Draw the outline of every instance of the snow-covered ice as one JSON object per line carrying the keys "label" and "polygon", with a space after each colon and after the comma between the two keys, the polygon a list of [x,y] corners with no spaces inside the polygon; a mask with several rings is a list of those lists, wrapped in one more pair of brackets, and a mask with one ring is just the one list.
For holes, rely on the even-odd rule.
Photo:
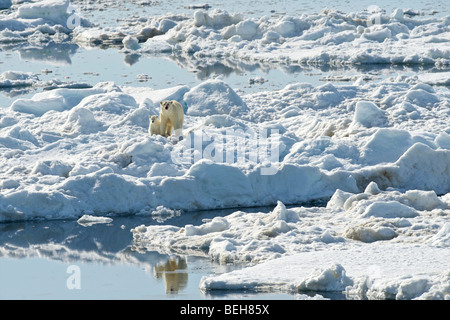
{"label": "snow-covered ice", "polygon": [[367,245],[362,249],[311,251],[292,255],[214,277],[203,278],[200,287],[205,290],[224,290],[228,289],[241,290],[283,290],[295,292],[313,291],[322,292],[346,292],[348,298],[367,299],[448,299],[449,280],[448,266],[445,262],[450,258],[448,250],[441,248],[405,245],[399,246],[384,243],[375,245]]}
{"label": "snow-covered ice", "polygon": [[125,38],[128,44],[131,35],[142,44],[125,47],[141,54],[160,52],[171,52],[182,54],[189,60],[189,55],[198,58],[215,56],[230,57],[253,61],[265,61],[303,65],[349,65],[382,64],[405,65],[432,65],[441,66],[450,64],[448,37],[449,38],[449,16],[427,18],[411,17],[399,9],[392,13],[379,14],[374,22],[370,12],[366,11],[346,14],[335,10],[325,9],[318,14],[295,16],[286,15],[281,19],[272,19],[267,16],[256,18],[247,18],[242,14],[216,9],[195,11],[193,16],[172,14],[150,18],[144,23],[127,27],[104,29],[98,28],[74,30],[76,41],[81,44],[110,43]]}
{"label": "snow-covered ice", "polygon": [[36,85],[36,83],[39,79],[37,76],[31,73],[21,72],[10,71],[6,71],[1,74],[0,75],[0,86],[1,88],[24,87]]}
{"label": "snow-covered ice", "polygon": [[[209,79],[195,86],[180,85],[159,89],[116,85],[112,82],[100,82],[90,88],[58,88],[37,93],[30,98],[18,98],[8,107],[0,109],[0,223],[38,219],[76,219],[81,224],[109,223],[117,215],[150,215],[164,219],[198,210],[237,208],[236,212],[224,217],[216,217],[197,226],[141,225],[132,230],[135,249],[208,257],[220,263],[248,264],[247,268],[201,279],[201,290],[225,289],[346,292],[348,297],[376,299],[449,299],[450,135],[450,92],[446,73],[388,77],[376,82],[358,78],[352,83],[314,85],[297,82],[271,91],[244,93],[221,79]],[[119,44],[122,51],[148,55],[165,52],[181,55],[189,62],[212,56],[293,65],[354,65],[377,64],[433,66],[446,69],[450,63],[450,17],[412,17],[399,10],[379,16],[377,23],[371,23],[367,12],[343,13],[331,10],[273,20],[269,17],[251,18],[221,10],[197,10],[190,15],[168,15],[139,20],[137,24],[115,28],[96,27],[83,18],[75,30],[67,26],[69,1],[48,0],[20,5],[10,13],[0,16],[0,42],[40,42],[73,39],[78,45]],[[147,135],[148,116],[159,113],[159,102],[166,99],[180,101],[185,111],[184,137],[164,137]],[[9,70],[0,74],[0,87],[44,86],[35,74]],[[242,212],[239,207],[273,206],[272,212]],[[315,201],[327,204],[322,206],[305,206]],[[8,1],[0,2],[0,7],[9,8]]]}
{"label": "snow-covered ice", "polygon": [[109,223],[113,221],[113,218],[103,217],[94,216],[86,214],[80,218],[76,221],[81,225],[86,226],[90,226],[97,223]]}
{"label": "snow-covered ice", "polygon": [[[80,26],[91,26],[90,22],[77,14],[70,10],[70,0],[45,0],[36,2],[22,3],[14,10],[10,14],[0,15],[0,43],[19,43],[42,44],[53,41],[58,43],[67,41],[67,34],[70,34],[75,27]],[[3,5],[7,5],[8,1],[2,1],[0,4],[0,10]],[[76,24],[73,24],[74,18],[76,18]]]}
{"label": "snow-covered ice", "polygon": [[[383,190],[389,188],[431,190],[442,196],[450,191],[448,185],[450,153],[444,148],[447,144],[448,93],[444,88],[421,95],[428,101],[430,95],[434,97],[432,106],[423,107],[409,100],[410,93],[425,91],[405,82],[387,82],[380,84],[334,86],[330,84],[314,88],[306,84],[291,85],[278,91],[250,94],[240,97],[224,81],[211,80],[193,88],[179,87],[159,90],[118,87],[111,83],[101,83],[89,89],[56,89],[35,94],[31,99],[18,99],[8,108],[1,109],[0,141],[3,151],[1,175],[6,179],[16,181],[15,188],[4,188],[0,200],[3,221],[30,219],[49,215],[53,218],[81,216],[86,209],[101,214],[139,213],[161,205],[174,209],[191,210],[274,205],[279,201],[288,204],[330,198],[337,189],[352,193],[362,192],[372,180]],[[177,143],[158,136],[147,136],[148,115],[157,113],[158,101],[167,97],[176,99],[186,106],[185,139]],[[262,129],[267,131],[266,141],[277,143],[279,156],[273,163],[273,174],[261,174],[268,164],[257,160],[263,153],[249,145],[252,133]],[[380,122],[371,121],[368,129],[362,106],[371,106],[367,114],[372,114],[374,108],[384,114]],[[226,145],[221,142],[226,138],[232,138],[234,144],[232,161],[225,161]],[[199,98],[207,95],[221,102],[230,114],[223,114],[221,105]],[[384,89],[387,93],[374,97],[374,91]],[[369,98],[378,102],[379,108],[372,102],[360,102]],[[47,206],[40,207],[41,199],[46,199]],[[235,154],[244,156],[240,160]]]}

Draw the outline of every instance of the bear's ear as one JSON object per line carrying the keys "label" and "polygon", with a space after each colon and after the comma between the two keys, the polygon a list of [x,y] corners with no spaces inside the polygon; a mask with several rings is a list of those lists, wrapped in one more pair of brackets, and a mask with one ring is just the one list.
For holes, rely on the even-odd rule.
{"label": "bear's ear", "polygon": [[162,106],[164,102],[165,101],[161,101],[160,104]]}

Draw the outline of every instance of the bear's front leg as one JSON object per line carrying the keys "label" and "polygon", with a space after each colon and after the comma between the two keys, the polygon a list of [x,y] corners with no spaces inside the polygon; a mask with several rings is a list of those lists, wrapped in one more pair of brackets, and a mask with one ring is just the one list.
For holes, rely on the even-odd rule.
{"label": "bear's front leg", "polygon": [[166,134],[167,128],[167,124],[168,126],[167,120],[168,119],[166,119],[161,116],[160,115],[161,120],[160,121],[160,131],[161,135],[164,135],[162,136],[167,137],[167,132]]}
{"label": "bear's front leg", "polygon": [[170,136],[172,132],[172,126],[170,122],[168,120],[166,127],[166,136]]}

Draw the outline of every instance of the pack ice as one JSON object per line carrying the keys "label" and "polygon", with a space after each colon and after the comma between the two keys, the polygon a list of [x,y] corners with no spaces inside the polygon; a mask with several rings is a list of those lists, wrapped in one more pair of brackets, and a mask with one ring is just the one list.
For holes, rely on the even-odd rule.
{"label": "pack ice", "polygon": [[281,19],[265,16],[258,18],[246,18],[242,13],[231,13],[218,9],[207,10],[198,10],[191,16],[183,14],[171,14],[149,18],[140,23],[135,22],[115,28],[79,28],[74,30],[74,40],[81,45],[91,45],[124,42],[123,51],[142,54],[173,53],[192,63],[201,65],[207,58],[220,57],[225,60],[232,59],[242,61],[257,62],[280,63],[288,68],[294,65],[332,65],[336,66],[351,65],[385,64],[400,65],[425,65],[448,66],[450,62],[450,46],[448,42],[450,35],[450,16],[423,18],[409,15],[401,9],[397,9],[390,13],[379,12],[375,16],[369,11],[346,13],[324,8],[319,14],[303,14],[299,16],[284,15]]}
{"label": "pack ice", "polygon": [[84,18],[73,13],[70,9],[70,0],[49,0],[25,3],[14,4],[9,0],[2,0],[0,3],[0,10],[9,8],[14,9],[8,14],[0,15],[0,43],[5,44],[38,44],[43,45],[49,42],[59,43],[67,41],[67,35],[70,34],[75,26],[71,21],[76,16],[78,26],[90,26],[91,24]]}
{"label": "pack ice", "polygon": [[[221,289],[278,290],[300,293],[307,291],[344,291],[348,297],[375,299],[449,299],[450,133],[449,119],[450,93],[447,88],[433,85],[444,82],[441,75],[388,77],[377,82],[358,79],[353,83],[313,85],[305,83],[295,83],[276,90],[244,94],[218,79],[211,79],[192,87],[181,85],[158,90],[142,87],[120,87],[111,82],[101,82],[90,88],[62,88],[36,93],[33,97],[17,99],[11,106],[0,109],[0,222],[72,218],[84,223],[101,223],[116,215],[151,215],[156,211],[179,212],[225,208],[272,206],[271,213],[237,211],[227,216],[215,218],[196,226],[140,226],[132,230],[134,249],[207,256],[220,263],[244,263],[246,267],[237,271],[203,278],[199,287],[205,291]],[[391,15],[382,16],[379,24],[368,26],[364,13],[344,14],[328,10],[316,15],[305,15],[274,21],[268,18],[252,19],[218,10],[196,12],[191,16],[168,16],[149,19],[145,24],[116,30],[85,26],[69,31],[61,23],[67,1],[58,1],[62,6],[49,6],[46,1],[21,5],[19,10],[0,18],[0,37],[29,41],[47,29],[46,38],[68,33],[78,44],[94,42],[98,39],[123,39],[124,49],[142,54],[164,51],[188,55],[194,61],[201,57],[227,57],[290,64],[369,64],[374,63],[432,65],[437,67],[450,64],[450,18],[410,18],[398,10]],[[178,100],[185,108],[184,139],[147,136],[148,116],[158,113],[159,101]],[[35,77],[10,70],[0,76],[3,85],[36,85]],[[258,161],[266,145],[276,146],[277,159]],[[243,155],[242,161],[226,161],[227,150],[222,141],[233,139],[232,155]],[[264,132],[263,137],[255,145],[253,132]],[[313,201],[325,204],[321,206],[301,205]]]}

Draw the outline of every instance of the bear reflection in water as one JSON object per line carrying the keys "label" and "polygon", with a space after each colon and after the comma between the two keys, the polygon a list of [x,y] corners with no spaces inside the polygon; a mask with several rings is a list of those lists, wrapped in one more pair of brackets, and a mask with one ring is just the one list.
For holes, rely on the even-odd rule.
{"label": "bear reflection in water", "polygon": [[188,279],[188,273],[183,271],[187,269],[187,264],[186,259],[179,257],[171,257],[164,263],[160,263],[154,267],[154,274],[157,279],[165,278],[164,279],[166,289],[166,293],[177,293],[185,287],[187,283]]}

